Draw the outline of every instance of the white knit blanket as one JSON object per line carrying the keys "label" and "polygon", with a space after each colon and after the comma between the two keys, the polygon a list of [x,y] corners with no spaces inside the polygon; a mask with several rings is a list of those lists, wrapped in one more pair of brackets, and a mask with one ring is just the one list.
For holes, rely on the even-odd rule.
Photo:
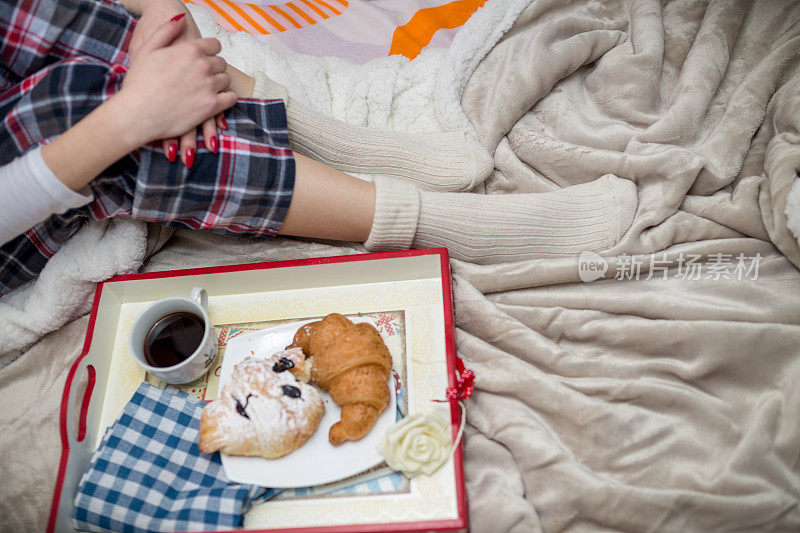
{"label": "white knit blanket", "polygon": [[461,106],[461,94],[477,64],[504,34],[531,0],[489,0],[461,28],[448,49],[437,48],[425,50],[414,60],[398,55],[379,58],[360,65],[335,57],[321,57],[277,51],[258,39],[244,32],[229,33],[218,26],[209,12],[191,4],[189,8],[203,36],[217,38],[222,44],[221,56],[233,66],[249,74],[260,71],[287,88],[290,96],[324,113],[351,124],[409,133],[421,133],[456,130],[474,131]]}

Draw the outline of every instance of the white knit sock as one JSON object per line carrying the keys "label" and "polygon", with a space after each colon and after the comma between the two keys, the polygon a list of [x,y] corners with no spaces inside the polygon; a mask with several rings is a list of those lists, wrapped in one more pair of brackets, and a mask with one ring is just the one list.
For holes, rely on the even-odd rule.
{"label": "white knit sock", "polygon": [[302,154],[342,171],[391,176],[412,181],[425,190],[458,191],[470,189],[485,179],[493,169],[493,159],[485,148],[476,139],[462,131],[431,134],[408,135],[390,131],[351,125],[321,113],[290,98],[285,87],[274,82],[262,73],[256,72],[253,97],[263,99],[282,99],[285,103],[292,148]]}
{"label": "white knit sock", "polygon": [[634,182],[607,175],[592,182],[545,193],[527,194],[490,195],[420,191],[410,184],[382,177],[375,178],[376,206],[372,229],[365,246],[372,251],[445,246],[452,257],[478,264],[488,264],[557,256],[575,255],[585,251],[597,252],[614,246],[629,228],[637,206],[637,194]]}

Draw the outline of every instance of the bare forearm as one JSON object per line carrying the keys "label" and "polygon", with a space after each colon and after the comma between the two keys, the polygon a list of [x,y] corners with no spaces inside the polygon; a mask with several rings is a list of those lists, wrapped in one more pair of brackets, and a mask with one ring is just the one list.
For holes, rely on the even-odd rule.
{"label": "bare forearm", "polygon": [[254,78],[228,64],[225,72],[230,76],[230,90],[234,91],[238,98],[249,98],[252,96],[254,85]]}
{"label": "bare forearm", "polygon": [[113,98],[100,106],[68,130],[42,149],[42,157],[57,178],[72,190],[79,191],[110,165],[148,141],[141,135],[137,133],[128,124],[127,128],[115,110],[115,102]]}

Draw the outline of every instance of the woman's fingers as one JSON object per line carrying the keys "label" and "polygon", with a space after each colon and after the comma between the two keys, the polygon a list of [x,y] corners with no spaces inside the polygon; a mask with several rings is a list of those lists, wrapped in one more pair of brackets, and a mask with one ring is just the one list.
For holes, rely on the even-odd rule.
{"label": "woman's fingers", "polygon": [[183,31],[185,24],[185,16],[177,16],[167,22],[162,24],[138,47],[137,54],[145,54],[152,51],[169,46]]}
{"label": "woman's fingers", "polygon": [[230,76],[224,72],[214,74],[211,80],[212,88],[212,92],[219,93],[225,91],[229,89],[230,81]]}
{"label": "woman's fingers", "polygon": [[217,55],[221,49],[219,41],[213,37],[187,40],[177,39],[186,26],[185,15],[180,15],[157,27],[132,58],[118,98],[122,110],[139,118],[139,134],[146,142],[160,138],[166,156],[171,161],[179,159],[190,169],[195,163],[198,130],[200,126],[208,150],[217,154],[219,147],[217,120],[223,129],[227,127],[220,113],[235,104],[237,98],[230,90],[230,78],[225,60]]}
{"label": "woman's fingers", "polygon": [[[238,98],[235,92],[231,90],[227,90],[219,93],[216,98],[217,100],[217,112],[221,112],[230,108],[237,103]],[[224,129],[227,129],[227,124],[225,124]]]}
{"label": "woman's fingers", "polygon": [[[228,126],[222,111],[231,107],[237,102],[237,95],[232,91],[223,91],[217,97],[216,106],[220,111],[210,118],[205,120],[201,125],[205,146],[211,152],[217,154],[220,148],[219,131],[226,130]],[[189,168],[193,166],[196,158],[197,142],[197,133],[195,129],[180,136],[180,139],[174,138],[162,140],[162,147],[166,155],[171,162],[176,162],[179,152],[181,161]]]}
{"label": "woman's fingers", "polygon": [[210,73],[214,74],[221,73],[225,72],[227,68],[227,63],[222,57],[218,56],[212,56],[209,58],[210,66]]}
{"label": "woman's fingers", "polygon": [[[211,117],[203,121],[201,125],[205,147],[214,154],[219,152],[219,139],[217,125],[217,116],[221,116],[221,112],[233,106],[237,100],[236,94],[228,89],[229,77],[224,73],[215,74],[212,80],[213,91],[218,93],[215,99],[215,105]],[[188,168],[192,167],[195,161],[197,146],[197,134],[195,129],[181,136],[180,143],[181,159]]]}
{"label": "woman's fingers", "polygon": [[218,153],[219,145],[219,141],[215,118],[213,117],[203,121],[202,128],[205,146],[213,153]]}
{"label": "woman's fingers", "polygon": [[[218,93],[213,115],[199,124],[203,134],[205,147],[214,154],[219,152],[218,120],[221,130],[228,127],[221,112],[235,104],[235,99],[231,102],[230,94],[219,97],[221,93],[229,92],[230,78],[226,72],[227,62],[222,58],[216,55],[221,49],[219,41],[213,38],[197,39],[194,44],[201,52],[207,55],[208,72],[211,77],[211,92]],[[180,139],[180,149],[181,159],[188,169],[193,167],[195,161],[197,146],[197,131],[193,130],[182,135]]]}
{"label": "woman's fingers", "polygon": [[[228,129],[222,112],[235,104],[237,100],[235,93],[227,90],[230,82],[228,74],[221,72],[213,76],[211,82],[213,92],[218,93],[215,99],[213,113],[211,117],[203,121],[201,125],[205,147],[214,154],[218,153],[219,147],[218,122],[220,129]],[[174,139],[165,140],[161,143],[170,161],[175,161],[178,150],[178,141],[180,144],[180,152],[181,160],[188,168],[192,168],[195,162],[197,146],[197,131],[194,129],[181,135],[180,140]]]}
{"label": "woman's fingers", "polygon": [[181,160],[187,168],[192,168],[195,161],[197,145],[197,134],[195,128],[189,132],[183,134],[180,139]]}
{"label": "woman's fingers", "polygon": [[218,113],[216,116],[216,121],[218,129],[219,130],[227,130],[228,126],[227,121],[223,113]]}
{"label": "woman's fingers", "polygon": [[177,160],[178,152],[178,139],[176,138],[162,140],[162,147],[166,156],[170,162],[174,162]]}
{"label": "woman's fingers", "polygon": [[221,43],[215,38],[202,38],[195,41],[196,45],[201,51],[207,55],[212,56],[216,56],[221,50]]}

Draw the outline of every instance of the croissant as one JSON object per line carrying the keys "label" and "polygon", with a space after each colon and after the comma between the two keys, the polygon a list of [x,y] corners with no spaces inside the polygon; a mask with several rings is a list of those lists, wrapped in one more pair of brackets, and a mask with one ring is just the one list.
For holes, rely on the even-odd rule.
{"label": "croissant", "polygon": [[335,403],[341,406],[341,420],[329,429],[329,442],[336,447],[346,441],[359,440],[371,430],[379,416],[390,403],[390,393],[388,380],[392,366],[391,356],[377,329],[366,323],[355,324],[342,315],[333,313],[319,321],[306,324],[297,331],[289,348],[301,347],[306,356],[312,358],[311,382],[328,392]]}

